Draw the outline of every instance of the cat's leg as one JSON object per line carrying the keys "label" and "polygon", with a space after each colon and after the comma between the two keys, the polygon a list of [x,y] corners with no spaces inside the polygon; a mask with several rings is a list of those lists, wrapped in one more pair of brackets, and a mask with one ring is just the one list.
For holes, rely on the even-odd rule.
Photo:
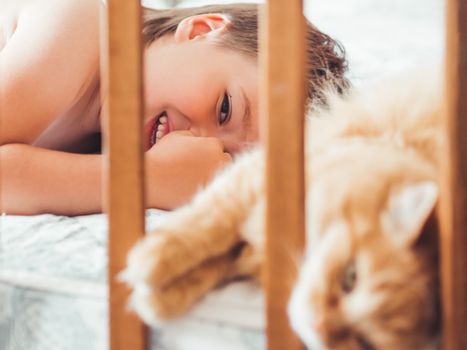
{"label": "cat's leg", "polygon": [[242,223],[247,219],[250,211],[255,205],[263,190],[263,158],[261,150],[255,150],[241,157],[231,166],[218,176],[206,189],[195,197],[192,203],[169,214],[166,219],[157,230],[149,234],[133,248],[129,255],[127,268],[123,275],[125,280],[131,285],[145,284],[153,288],[162,288],[208,259],[225,254],[243,239],[239,234]]}
{"label": "cat's leg", "polygon": [[[146,322],[153,325],[157,325],[162,320],[168,320],[176,318],[188,311],[195,303],[199,301],[210,291],[227,280],[244,276],[256,276],[260,265],[257,258],[254,257],[255,253],[253,247],[244,243],[240,244],[227,253],[221,256],[215,257],[205,261],[198,266],[179,277],[163,288],[147,288],[138,284],[132,294],[130,300],[130,304],[133,309],[138,312]],[[240,265],[245,268],[239,270],[237,264],[240,260],[244,262]],[[246,266],[247,259],[249,262]],[[255,266],[257,268],[249,268]]]}
{"label": "cat's leg", "polygon": [[240,230],[243,242],[227,253],[205,261],[179,277],[163,288],[157,289],[134,291],[131,302],[134,309],[149,323],[155,324],[161,319],[169,319],[177,317],[189,310],[193,304],[201,299],[210,291],[217,286],[229,280],[245,277],[252,277],[260,281],[263,258],[264,202],[261,198],[250,212],[246,221],[241,225]]}
{"label": "cat's leg", "polygon": [[261,280],[261,274],[264,257],[264,230],[264,212],[265,208],[264,201],[264,197],[260,197],[256,204],[251,210],[246,221],[242,225],[240,229],[243,240],[247,243],[241,250],[238,256],[235,260],[226,279],[230,279],[240,277],[252,277],[258,280]]}
{"label": "cat's leg", "polygon": [[191,307],[225,278],[232,266],[233,261],[235,258],[233,254],[225,254],[221,256],[207,260],[195,269],[188,272],[174,281],[166,287],[159,289],[148,289],[138,285],[134,290],[130,299],[130,306],[142,317],[144,321],[156,327],[162,320],[168,320],[176,318],[188,311]]}

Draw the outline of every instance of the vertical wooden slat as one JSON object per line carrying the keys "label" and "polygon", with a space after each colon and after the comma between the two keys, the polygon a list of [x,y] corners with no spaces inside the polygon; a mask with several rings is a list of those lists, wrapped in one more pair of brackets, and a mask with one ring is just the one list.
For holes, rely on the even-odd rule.
{"label": "vertical wooden slat", "polygon": [[105,159],[106,175],[105,179],[107,196],[105,206],[108,212],[109,226],[108,260],[109,296],[109,337],[111,350],[140,350],[145,349],[146,330],[141,321],[127,310],[127,303],[129,292],[126,286],[116,281],[116,275],[124,269],[128,251],[144,232],[143,166],[142,131],[142,72],[141,9],[139,0],[107,0],[107,20],[103,21],[103,45],[101,66],[103,86],[105,124],[107,131],[105,139],[105,150],[107,155]]}
{"label": "vertical wooden slat", "polygon": [[447,18],[446,86],[446,98],[447,116],[445,125],[448,139],[445,163],[442,169],[441,221],[441,270],[443,318],[443,349],[452,350],[467,350],[467,2],[460,0],[447,0]]}
{"label": "vertical wooden slat", "polygon": [[304,70],[305,54],[305,26],[302,0],[269,0],[266,5],[261,22],[262,79],[260,110],[266,144],[266,187],[267,193],[266,216],[266,257],[265,280],[267,319],[267,339],[268,349],[287,350],[301,349],[301,344],[290,329],[286,311],[288,299],[295,276],[294,256],[302,249],[304,242],[304,172],[303,157],[305,78]]}

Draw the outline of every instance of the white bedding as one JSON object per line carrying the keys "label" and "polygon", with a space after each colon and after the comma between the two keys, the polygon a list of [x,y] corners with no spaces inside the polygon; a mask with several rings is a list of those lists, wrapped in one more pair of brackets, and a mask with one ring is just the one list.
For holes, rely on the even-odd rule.
{"label": "white bedding", "polygon": [[[72,218],[49,215],[30,217],[4,216],[0,218],[0,350],[106,349],[107,345],[106,232],[107,226],[104,215],[95,215]],[[319,28],[340,40],[346,48],[350,63],[350,76],[356,85],[363,80],[424,62],[439,61],[444,47],[443,0],[314,0],[306,4],[306,13]],[[263,299],[257,286],[242,283],[214,292],[184,319],[153,331],[151,337],[153,345],[157,344],[157,349],[179,350],[184,349],[226,349],[264,349],[263,327]],[[148,217],[149,227],[153,227],[164,215],[159,211],[151,211]],[[184,1],[185,5],[212,3],[212,1]],[[149,0],[145,3],[160,3]]]}
{"label": "white bedding", "polygon": [[[107,310],[106,261],[107,223],[104,215],[94,215],[71,218],[51,215],[42,215],[32,217],[10,216],[0,216],[1,233],[0,243],[0,350],[37,349],[107,349]],[[244,282],[234,284],[213,293],[196,307],[185,319],[167,324],[163,327],[155,330],[152,336],[153,348],[162,349],[218,349],[226,339],[233,349],[263,349],[263,327],[262,296],[257,286]],[[163,216],[163,211],[150,210],[147,216],[148,228],[154,228]],[[181,338],[175,334],[185,334]]]}

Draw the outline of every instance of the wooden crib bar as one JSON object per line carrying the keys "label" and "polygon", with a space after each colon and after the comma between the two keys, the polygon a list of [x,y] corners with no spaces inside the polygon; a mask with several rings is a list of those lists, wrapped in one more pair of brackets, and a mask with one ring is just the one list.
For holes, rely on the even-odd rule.
{"label": "wooden crib bar", "polygon": [[266,246],[265,283],[267,318],[267,346],[268,350],[299,349],[303,347],[290,329],[286,309],[290,291],[296,275],[296,261],[304,243],[304,169],[303,158],[305,78],[304,70],[305,48],[304,20],[301,0],[269,0],[266,5],[266,12],[261,21],[262,67],[262,77],[260,107],[263,130],[266,141],[266,189],[267,193],[266,216]]}
{"label": "wooden crib bar", "polygon": [[117,282],[116,275],[125,268],[128,251],[144,233],[144,204],[142,130],[143,101],[142,80],[141,8],[139,0],[107,0],[107,19],[102,12],[102,57],[101,74],[103,83],[101,93],[104,98],[104,115],[106,135],[104,146],[106,155],[104,164],[106,175],[104,180],[107,196],[105,205],[108,213],[109,224],[108,247],[109,323],[109,335],[110,349],[126,350],[130,349],[141,350],[146,348],[146,332],[142,322],[133,314],[128,312],[127,306],[129,291],[122,283]]}
{"label": "wooden crib bar", "polygon": [[443,323],[443,349],[452,350],[458,350],[467,349],[467,2],[460,0],[446,0],[447,12],[446,21],[447,25],[446,68],[447,115],[446,126],[448,141],[445,162],[442,168],[441,221],[441,266],[440,270],[442,286]]}

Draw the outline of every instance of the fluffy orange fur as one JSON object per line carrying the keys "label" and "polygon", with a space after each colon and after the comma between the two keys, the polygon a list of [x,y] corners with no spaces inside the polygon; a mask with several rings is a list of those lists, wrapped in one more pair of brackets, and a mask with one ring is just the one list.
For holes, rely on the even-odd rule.
{"label": "fluffy orange fur", "polygon": [[[423,349],[436,347],[439,330],[438,322],[437,227],[435,208],[437,201],[437,167],[444,143],[439,125],[442,114],[440,82],[431,74],[419,74],[389,79],[354,90],[343,98],[329,93],[329,108],[310,112],[307,132],[306,158],[307,172],[307,247],[289,307],[290,322],[308,348],[349,349]],[[161,226],[137,245],[129,255],[128,267],[122,276],[133,288],[131,303],[146,322],[154,324],[161,320],[180,316],[205,294],[220,283],[239,276],[260,277],[263,258],[264,159],[262,151],[258,149],[244,155],[220,175],[188,205],[170,214]]]}

